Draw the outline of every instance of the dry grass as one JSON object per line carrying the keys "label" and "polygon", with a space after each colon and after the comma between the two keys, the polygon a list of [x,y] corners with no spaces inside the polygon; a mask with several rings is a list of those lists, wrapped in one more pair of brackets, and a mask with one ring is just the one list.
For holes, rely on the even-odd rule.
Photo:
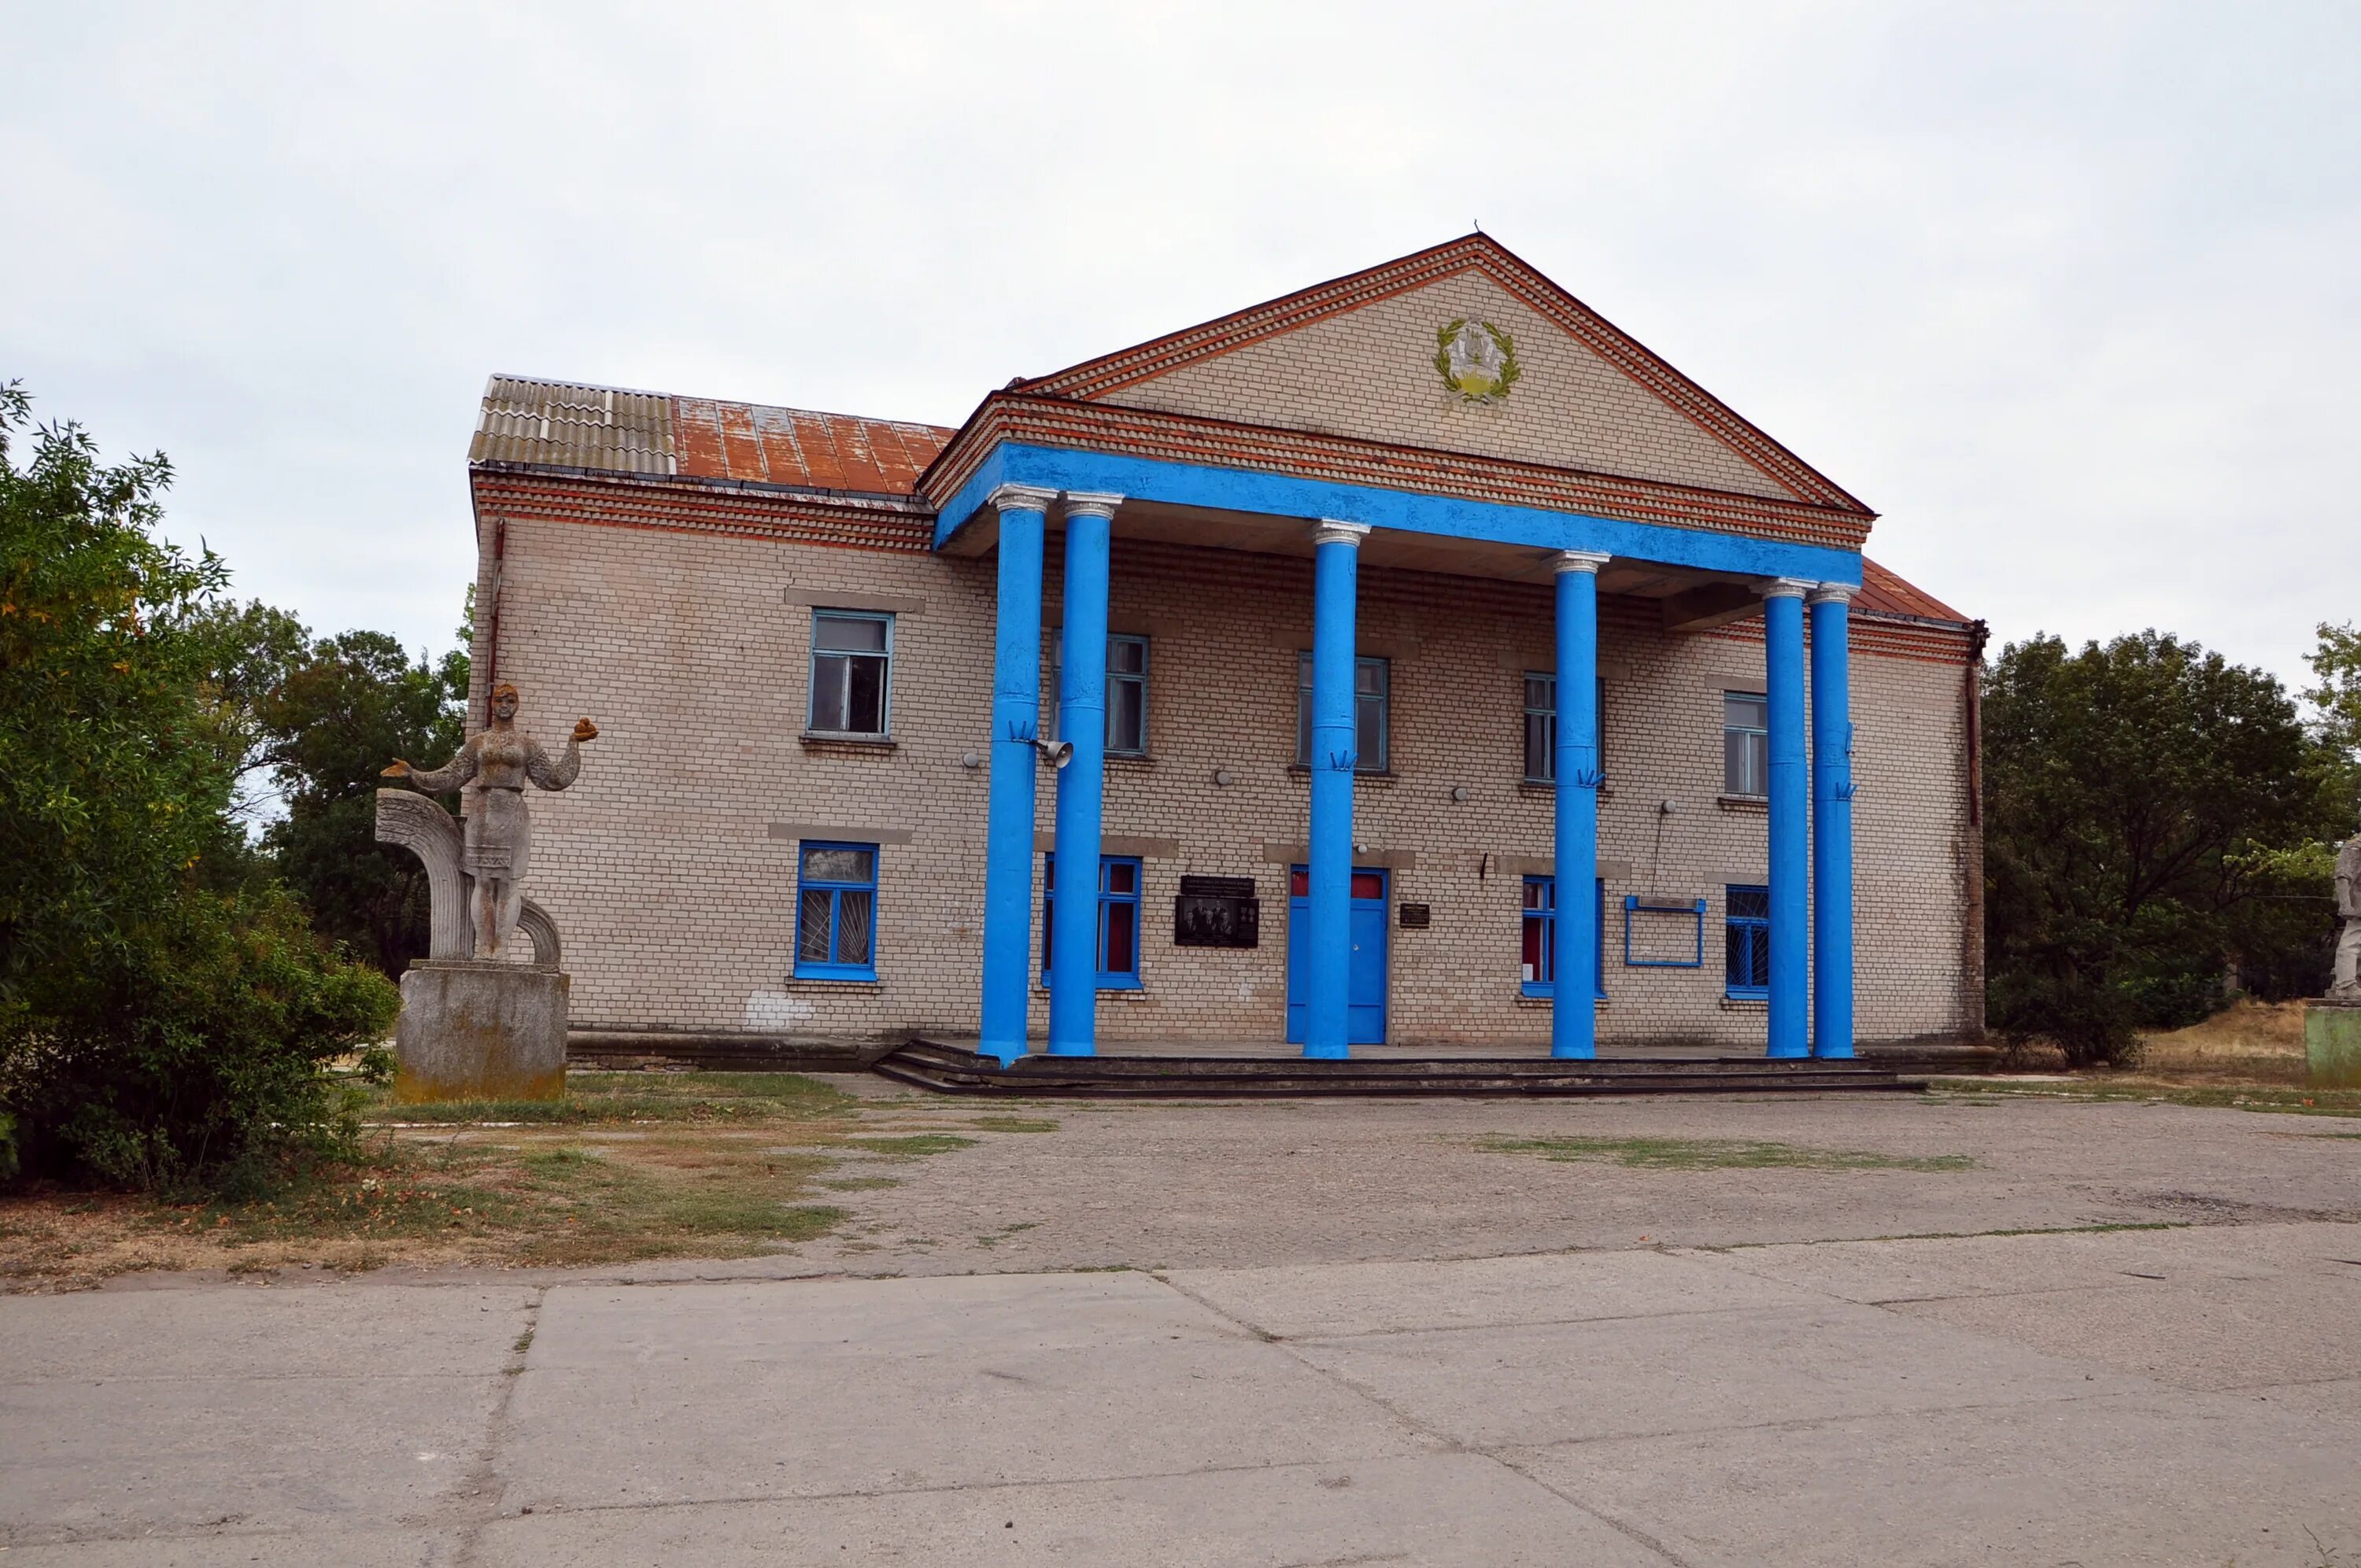
{"label": "dry grass", "polygon": [[2138,1074],[2168,1082],[2230,1082],[2301,1086],[2306,1077],[2303,1003],[2297,1002],[2272,1003],[2243,998],[2215,1016],[2184,1029],[2144,1036]]}
{"label": "dry grass", "polygon": [[2304,1040],[2304,1004],[2301,1002],[2275,1003],[2242,998],[2215,1016],[2184,1029],[2143,1035],[2139,1057],[2133,1068],[2068,1072],[2055,1051],[2024,1053],[2014,1065],[2058,1074],[2056,1079],[2028,1080],[1996,1078],[1938,1080],[1945,1091],[2082,1099],[2160,1101],[2187,1105],[2342,1116],[2361,1115],[2361,1091],[2310,1087]]}
{"label": "dry grass", "polygon": [[917,1104],[862,1101],[796,1075],[575,1073],[562,1102],[382,1108],[361,1162],[295,1173],[266,1200],[180,1205],[112,1194],[38,1193],[0,1201],[0,1290],[76,1288],[137,1269],[368,1269],[388,1265],[570,1266],[672,1256],[730,1257],[778,1251],[832,1231],[851,1217],[848,1194],[895,1185],[895,1178],[871,1172],[972,1146],[994,1119],[939,1113]]}

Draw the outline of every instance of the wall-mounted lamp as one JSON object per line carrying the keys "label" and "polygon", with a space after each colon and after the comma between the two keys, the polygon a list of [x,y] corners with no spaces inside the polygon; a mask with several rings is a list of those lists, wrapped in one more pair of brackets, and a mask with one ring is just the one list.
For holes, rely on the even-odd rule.
{"label": "wall-mounted lamp", "polygon": [[1450,792],[1450,799],[1455,803],[1465,803],[1469,797],[1469,791],[1465,785],[1455,785]]}
{"label": "wall-mounted lamp", "polygon": [[1668,816],[1675,814],[1678,808],[1675,800],[1667,798],[1659,802],[1658,810],[1661,816]]}
{"label": "wall-mounted lamp", "polygon": [[1227,787],[1235,782],[1235,774],[1227,768],[1220,768],[1215,770],[1212,776],[1212,782],[1218,787]]}
{"label": "wall-mounted lamp", "polygon": [[973,770],[980,766],[982,760],[980,754],[972,750],[964,753],[960,762],[963,768]]}

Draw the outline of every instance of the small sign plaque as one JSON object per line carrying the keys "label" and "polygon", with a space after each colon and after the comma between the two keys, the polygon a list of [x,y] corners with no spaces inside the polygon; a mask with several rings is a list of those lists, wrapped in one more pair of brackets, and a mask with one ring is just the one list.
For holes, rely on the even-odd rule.
{"label": "small sign plaque", "polygon": [[1254,948],[1259,946],[1259,906],[1252,878],[1183,875],[1175,905],[1173,942],[1178,947]]}
{"label": "small sign plaque", "polygon": [[1400,905],[1400,926],[1404,928],[1428,928],[1431,923],[1431,905],[1422,903],[1405,903]]}

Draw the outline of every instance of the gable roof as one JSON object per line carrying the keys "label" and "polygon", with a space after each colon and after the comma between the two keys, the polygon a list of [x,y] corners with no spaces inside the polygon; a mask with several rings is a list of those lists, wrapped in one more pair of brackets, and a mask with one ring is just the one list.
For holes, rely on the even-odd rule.
{"label": "gable roof", "polygon": [[[931,515],[915,482],[957,432],[922,423],[526,378],[493,376],[488,385],[469,453],[470,466],[496,469],[537,469],[676,479],[806,494],[870,496],[903,501],[911,516]],[[1855,608],[1863,614],[1968,625],[1966,617],[1866,556]],[[809,532],[814,519],[850,515],[842,506],[822,512],[806,506],[797,514]],[[837,543],[848,525],[838,518],[811,537]],[[1023,404],[1023,395],[994,395]],[[851,542],[876,543],[865,532]]]}
{"label": "gable roof", "polygon": [[[1090,401],[1119,402],[1198,413],[1227,411],[1165,403],[1152,386],[1355,313],[1455,280],[1481,280],[1546,322],[1660,411],[1731,458],[1760,485],[1673,473],[1632,475],[1774,495],[1870,518],[1869,508],[1488,236],[1477,233],[1044,376],[1016,382],[1010,389]],[[1554,461],[1536,452],[1501,451],[1492,455],[1531,461]],[[1560,466],[1597,469],[1600,463],[1558,461]],[[1326,426],[1325,433],[1359,433]]]}
{"label": "gable roof", "polygon": [[782,407],[495,375],[489,381],[469,456],[472,463],[510,463],[593,471],[728,480],[825,493],[906,498],[914,494],[918,475],[954,433],[937,426]]}

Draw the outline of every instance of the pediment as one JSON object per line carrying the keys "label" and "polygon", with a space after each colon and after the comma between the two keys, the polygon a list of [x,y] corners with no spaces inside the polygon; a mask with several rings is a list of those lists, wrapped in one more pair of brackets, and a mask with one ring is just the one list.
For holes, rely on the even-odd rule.
{"label": "pediment", "polygon": [[1656,356],[1486,236],[1478,235],[1024,384],[1024,389],[1131,407],[1530,463],[1867,512],[1866,508]]}

